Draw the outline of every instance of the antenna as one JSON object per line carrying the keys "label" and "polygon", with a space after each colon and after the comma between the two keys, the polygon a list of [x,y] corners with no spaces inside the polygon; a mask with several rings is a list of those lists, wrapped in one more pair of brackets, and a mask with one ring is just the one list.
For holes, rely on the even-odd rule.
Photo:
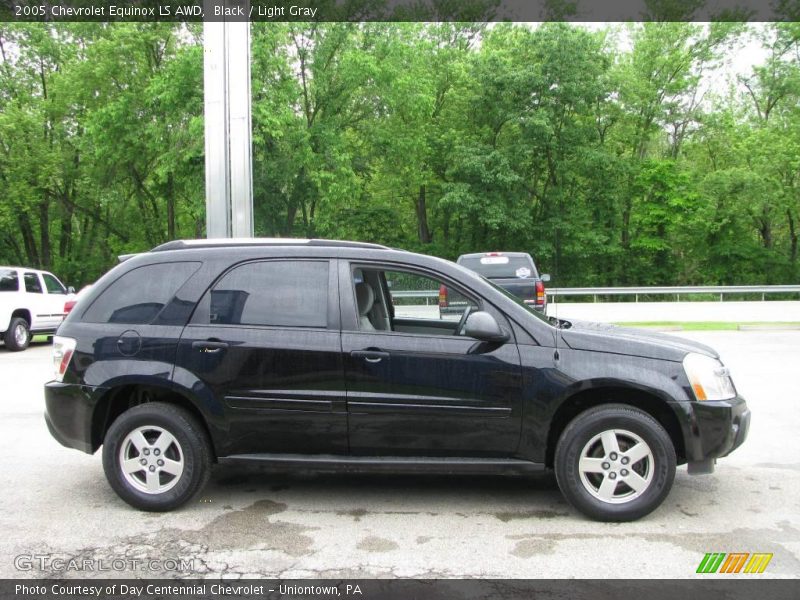
{"label": "antenna", "polygon": [[[554,229],[554,277],[556,281],[558,281],[559,269],[559,264],[558,260],[559,252],[559,234],[561,223],[561,217],[563,217],[563,204],[559,202],[559,221]],[[556,321],[556,334],[555,343],[554,360],[557,361],[560,359],[559,347],[560,343],[561,331],[560,322],[558,318],[559,304],[557,299],[555,305],[554,317]]]}

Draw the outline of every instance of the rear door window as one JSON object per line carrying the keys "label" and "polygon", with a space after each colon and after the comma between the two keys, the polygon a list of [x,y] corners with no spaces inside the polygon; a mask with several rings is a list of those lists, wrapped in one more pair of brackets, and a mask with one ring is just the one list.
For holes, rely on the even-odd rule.
{"label": "rear door window", "polygon": [[247,263],[236,267],[223,276],[214,286],[210,293],[207,317],[202,318],[209,324],[261,326],[326,328],[328,323],[329,261],[299,261],[275,260]]}
{"label": "rear door window", "polygon": [[24,280],[26,292],[31,293],[43,293],[42,285],[38,276],[36,273],[26,272],[24,275]]}
{"label": "rear door window", "polygon": [[142,266],[129,271],[110,284],[83,314],[82,321],[93,323],[149,324],[153,322],[158,315],[180,288],[202,264],[198,262],[173,262]]}
{"label": "rear door window", "polygon": [[0,269],[0,292],[15,292],[19,291],[19,286],[18,273],[16,270],[8,269]]}

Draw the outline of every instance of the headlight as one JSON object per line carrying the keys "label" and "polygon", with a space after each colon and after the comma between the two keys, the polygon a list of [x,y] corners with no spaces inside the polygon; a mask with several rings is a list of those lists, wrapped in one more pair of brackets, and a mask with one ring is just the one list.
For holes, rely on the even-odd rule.
{"label": "headlight", "polygon": [[730,399],[736,397],[736,392],[728,370],[719,360],[703,355],[695,353],[690,353],[683,359],[683,365],[696,399],[700,401],[708,400],[713,401]]}

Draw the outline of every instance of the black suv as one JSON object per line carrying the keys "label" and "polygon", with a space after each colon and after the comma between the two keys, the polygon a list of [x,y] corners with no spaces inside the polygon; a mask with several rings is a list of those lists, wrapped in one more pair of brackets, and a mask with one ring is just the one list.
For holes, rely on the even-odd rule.
{"label": "black suv", "polygon": [[[46,384],[46,420],[52,435],[64,445],[92,454],[102,445],[104,470],[112,487],[129,505],[146,510],[170,510],[188,501],[207,481],[212,463],[258,463],[269,466],[360,471],[526,474],[552,467],[566,499],[591,518],[622,521],[636,519],[655,509],[670,491],[677,464],[689,463],[689,472],[711,472],[716,458],[727,455],[744,441],[751,415],[714,350],[691,341],[605,326],[550,320],[472,271],[445,260],[364,243],[281,239],[277,240],[174,241],[125,260],[100,279],[60,326],[54,341],[55,380]],[[458,319],[441,319],[437,307],[410,290],[437,291],[443,284],[467,300]]]}

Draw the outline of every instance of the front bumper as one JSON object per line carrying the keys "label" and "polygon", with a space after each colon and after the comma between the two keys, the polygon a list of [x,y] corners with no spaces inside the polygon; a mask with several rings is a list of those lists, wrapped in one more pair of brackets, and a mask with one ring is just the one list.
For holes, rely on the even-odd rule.
{"label": "front bumper", "polygon": [[700,473],[713,471],[714,460],[728,455],[744,442],[749,430],[751,414],[744,399],[738,396],[734,399],[723,401],[710,401],[679,403],[684,434],[686,460],[689,465],[690,473]]}
{"label": "front bumper", "polygon": [[46,407],[45,420],[51,435],[61,444],[66,447],[80,450],[87,453],[92,454],[97,448],[92,439],[92,416],[99,388],[74,384],[69,384],[52,381],[45,384],[45,403]]}

